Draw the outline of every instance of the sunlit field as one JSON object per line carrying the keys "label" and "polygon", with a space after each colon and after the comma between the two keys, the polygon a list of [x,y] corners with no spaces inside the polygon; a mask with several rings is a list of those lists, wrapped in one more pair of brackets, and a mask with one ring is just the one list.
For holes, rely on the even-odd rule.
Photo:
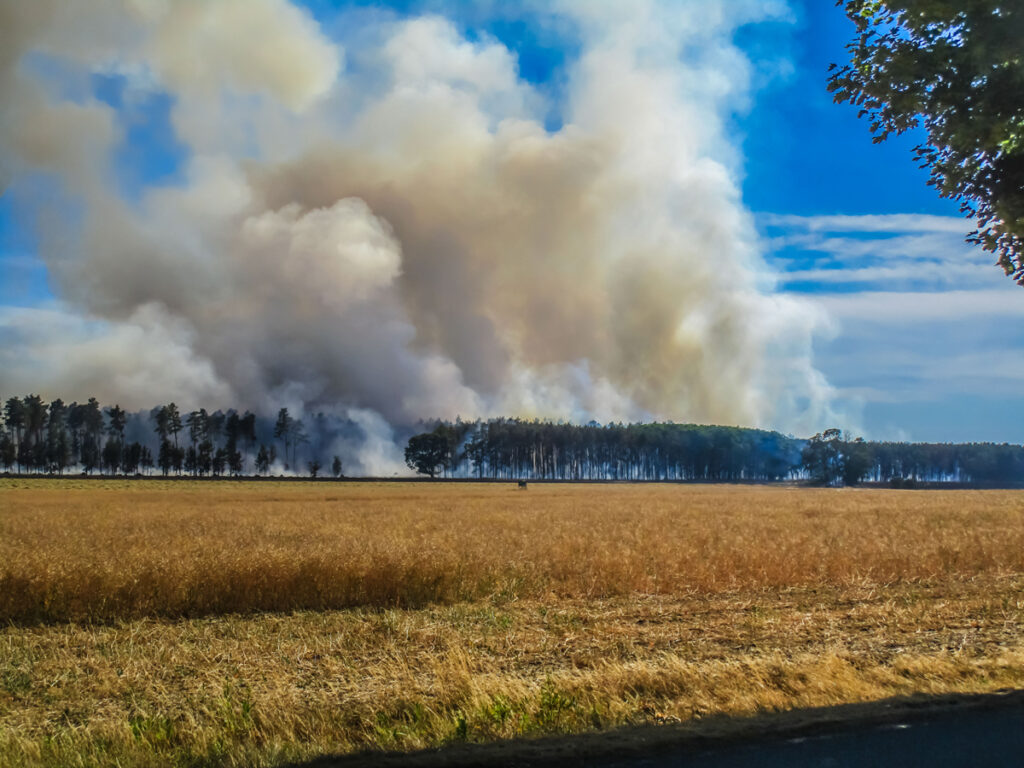
{"label": "sunlit field", "polygon": [[1024,492],[833,490],[740,486],[612,485],[415,484],[0,480],[0,703],[0,765],[173,764],[265,765],[366,748],[411,749],[456,742],[605,729],[623,724],[692,722],[716,713],[743,715],[912,694],[991,690],[1024,685],[1024,647],[1019,626],[1024,599]]}

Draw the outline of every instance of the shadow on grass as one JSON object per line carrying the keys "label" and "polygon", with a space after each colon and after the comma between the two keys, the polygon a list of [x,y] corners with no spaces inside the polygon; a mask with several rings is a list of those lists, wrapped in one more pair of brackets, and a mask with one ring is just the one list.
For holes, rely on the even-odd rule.
{"label": "shadow on grass", "polygon": [[1005,690],[991,694],[899,697],[875,702],[762,714],[743,718],[716,716],[675,725],[625,727],[583,735],[512,740],[483,744],[462,744],[411,753],[369,751],[350,755],[322,757],[290,768],[350,768],[357,766],[420,768],[486,766],[528,766],[536,768],[569,768],[573,766],[607,766],[617,768],[658,768],[662,766],[791,766],[795,765],[880,766],[928,765],[933,766],[1024,766],[1024,691]]}

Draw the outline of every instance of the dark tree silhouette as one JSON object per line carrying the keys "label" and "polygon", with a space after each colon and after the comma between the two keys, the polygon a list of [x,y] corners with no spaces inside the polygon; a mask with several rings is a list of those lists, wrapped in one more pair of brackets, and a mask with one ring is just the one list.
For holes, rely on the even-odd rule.
{"label": "dark tree silhouette", "polygon": [[815,483],[826,485],[836,484],[842,476],[842,432],[838,429],[830,429],[815,435],[808,440],[802,452],[802,458],[803,466],[810,480]]}
{"label": "dark tree silhouette", "polygon": [[297,454],[299,446],[307,446],[309,443],[309,437],[302,418],[293,421],[291,432],[292,440],[292,465],[298,470],[298,459]]}
{"label": "dark tree silhouette", "polygon": [[141,446],[140,466],[147,475],[154,466],[153,456],[148,446]]}
{"label": "dark tree silhouette", "polygon": [[228,456],[227,451],[223,448],[218,448],[214,451],[211,463],[211,471],[214,476],[219,476],[223,475],[228,465]]}
{"label": "dark tree silhouette", "polygon": [[261,444],[255,459],[256,470],[259,475],[265,475],[269,472],[269,468],[272,460],[266,446]]}
{"label": "dark tree silhouette", "polygon": [[869,473],[872,465],[872,458],[870,446],[861,437],[845,441],[843,447],[842,482],[848,486],[854,486],[860,484]]}
{"label": "dark tree silhouette", "polygon": [[405,450],[405,459],[407,466],[421,474],[425,474],[433,478],[440,472],[452,466],[452,449],[443,425],[432,432],[411,437]]}
{"label": "dark tree silhouette", "polygon": [[23,401],[25,419],[24,432],[24,441],[19,447],[19,452],[22,457],[22,463],[37,472],[45,470],[47,462],[45,438],[45,432],[47,424],[48,406],[39,395],[32,394],[26,396]]}
{"label": "dark tree silhouette", "polygon": [[220,447],[219,442],[224,431],[227,415],[219,410],[208,415],[206,425],[206,437],[213,443],[215,448]]}
{"label": "dark tree silhouette", "polygon": [[5,432],[0,437],[0,461],[5,471],[10,471],[11,467],[16,463],[17,455],[16,445],[10,435]]}
{"label": "dark tree silhouette", "polygon": [[[144,465],[144,461],[148,453],[148,449],[138,442],[133,442],[124,447],[123,454],[122,470],[127,475],[138,474]],[[149,462],[151,465],[151,456]]]}
{"label": "dark tree silhouette", "polygon": [[162,439],[160,444],[158,456],[157,460],[157,464],[164,476],[167,476],[175,465],[176,454],[177,450],[167,439]]}
{"label": "dark tree silhouette", "polygon": [[170,433],[169,420],[169,413],[167,405],[162,405],[151,410],[150,417],[154,424],[154,431],[158,436],[161,443],[167,441]]}
{"label": "dark tree silhouette", "polygon": [[102,464],[102,439],[104,428],[104,422],[103,413],[99,403],[95,398],[89,398],[88,402],[81,407],[84,433],[81,459],[81,463],[86,473],[90,473]]}
{"label": "dark tree silhouette", "polygon": [[[115,404],[115,405],[107,409],[108,420],[109,420],[107,431],[109,438],[108,447],[112,441],[116,447],[117,452],[117,467],[120,467],[123,462],[123,456],[121,452],[124,450],[125,437],[126,415],[125,411]],[[104,450],[104,465],[109,468],[110,465],[106,458],[106,447]]]}
{"label": "dark tree silhouette", "polygon": [[190,412],[185,419],[185,425],[188,429],[191,446],[195,449],[199,443],[206,440],[208,432],[208,415],[205,409],[200,409]]}
{"label": "dark tree silhouette", "polygon": [[167,427],[168,431],[173,437],[175,449],[179,447],[178,438],[178,433],[183,429],[183,425],[179,410],[175,403],[173,401],[167,405]]}
{"label": "dark tree silhouette", "polygon": [[65,468],[70,464],[72,456],[72,447],[67,424],[69,409],[60,398],[52,401],[49,406],[49,416],[47,428],[46,451],[48,471],[52,473],[63,474]]}
{"label": "dark tree silhouette", "polygon": [[292,439],[292,434],[295,424],[294,419],[290,416],[286,407],[283,407],[279,410],[274,429],[274,438],[282,440],[284,449],[285,470],[289,469],[289,449]]}
{"label": "dark tree silhouette", "polygon": [[102,451],[102,467],[110,474],[116,474],[120,467],[122,446],[116,437],[111,437],[107,441]]}

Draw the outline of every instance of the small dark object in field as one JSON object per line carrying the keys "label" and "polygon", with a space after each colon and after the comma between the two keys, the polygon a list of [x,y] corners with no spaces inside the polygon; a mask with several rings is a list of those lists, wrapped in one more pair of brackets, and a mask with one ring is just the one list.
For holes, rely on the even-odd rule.
{"label": "small dark object in field", "polygon": [[524,490],[528,489],[527,481],[523,480],[519,480],[518,483],[518,488]]}

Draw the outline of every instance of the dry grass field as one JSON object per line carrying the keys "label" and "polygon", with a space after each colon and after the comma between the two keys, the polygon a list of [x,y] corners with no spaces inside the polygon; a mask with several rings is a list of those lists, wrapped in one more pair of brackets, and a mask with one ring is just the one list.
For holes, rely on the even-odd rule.
{"label": "dry grass field", "polygon": [[602,729],[625,724],[691,722],[719,713],[743,715],[920,693],[975,692],[1024,686],[1024,492],[827,490],[723,486],[532,485],[526,492],[502,484],[218,483],[0,480],[0,735],[0,765],[274,765],[326,753],[372,748],[411,749],[453,742]]}

